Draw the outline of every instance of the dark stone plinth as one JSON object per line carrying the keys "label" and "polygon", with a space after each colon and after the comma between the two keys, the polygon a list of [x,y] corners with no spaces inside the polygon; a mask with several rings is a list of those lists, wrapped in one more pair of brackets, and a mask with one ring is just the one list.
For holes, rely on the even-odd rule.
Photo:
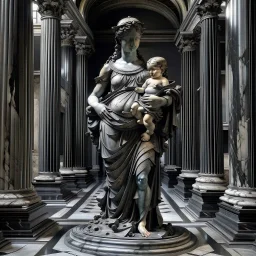
{"label": "dark stone plinth", "polygon": [[96,221],[91,221],[86,227],[85,225],[76,227],[67,232],[65,236],[65,245],[74,250],[92,255],[97,255],[102,256],[109,255],[113,256],[128,255],[178,255],[193,250],[196,245],[197,239],[193,234],[183,227],[172,227],[172,234],[166,235],[166,229],[162,228],[151,232],[150,237],[146,238],[143,237],[138,233],[131,232],[132,225],[130,223],[126,224],[119,224],[114,229],[113,224],[113,220],[109,219],[104,220],[100,219]]}
{"label": "dark stone plinth", "polygon": [[45,203],[39,202],[27,207],[16,207],[6,206],[6,208],[2,207],[0,209],[0,226],[3,233],[4,237],[11,239],[15,239],[22,240],[22,239],[35,240],[39,237],[46,231],[50,228],[57,224],[52,220],[48,219],[48,213],[45,206]]}
{"label": "dark stone plinth", "polygon": [[163,168],[162,173],[162,179],[163,183],[167,185],[169,188],[173,188],[175,184],[176,186],[177,184],[177,177],[181,172],[181,167],[174,165],[167,165]]}
{"label": "dark stone plinth", "polygon": [[40,199],[46,203],[52,204],[50,203],[59,204],[65,204],[71,199],[75,196],[68,188],[67,190],[67,183],[62,180],[58,181],[51,181],[53,182],[47,181],[49,182],[41,181],[36,181],[32,182],[33,186],[34,186],[37,193],[37,194],[42,198]]}
{"label": "dark stone plinth", "polygon": [[89,174],[88,172],[86,173],[76,173],[75,175],[76,183],[76,187],[80,189],[85,188],[86,188],[94,182],[95,180],[93,176],[93,174],[92,176],[89,171]]}
{"label": "dark stone plinth", "polygon": [[66,183],[66,189],[72,191],[77,190],[76,179],[74,171],[70,168],[62,168],[60,171],[60,173],[63,179],[63,182]]}
{"label": "dark stone plinth", "polygon": [[192,195],[192,191],[193,187],[192,186],[195,182],[195,178],[189,177],[184,177],[178,176],[177,179],[178,184],[175,187],[174,193],[179,197],[182,201],[187,202]]}
{"label": "dark stone plinth", "polygon": [[193,189],[195,190],[192,190],[192,196],[189,200],[189,202],[185,209],[187,211],[196,219],[213,218],[215,217],[215,214],[218,210],[218,203],[220,203],[220,199],[219,198],[225,193],[223,192],[208,192],[210,191],[205,192],[197,190]]}
{"label": "dark stone plinth", "polygon": [[236,207],[225,202],[219,203],[219,211],[216,215],[216,218],[209,222],[210,226],[220,232],[226,237],[228,241],[232,242],[236,242],[253,241],[256,239],[256,224],[255,220],[256,212],[256,208],[252,209],[253,208],[240,207]]}
{"label": "dark stone plinth", "polygon": [[0,230],[0,248],[2,248],[10,243],[10,242],[3,237],[3,234]]}

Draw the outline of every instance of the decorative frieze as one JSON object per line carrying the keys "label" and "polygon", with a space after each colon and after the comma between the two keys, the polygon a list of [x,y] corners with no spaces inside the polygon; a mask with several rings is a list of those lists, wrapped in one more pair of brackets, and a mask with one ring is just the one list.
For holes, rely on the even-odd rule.
{"label": "decorative frieze", "polygon": [[61,46],[68,46],[72,47],[74,44],[74,39],[77,32],[77,28],[74,25],[72,21],[73,20],[62,20],[61,23]]}
{"label": "decorative frieze", "polygon": [[77,55],[85,55],[88,59],[89,57],[92,53],[92,47],[90,45],[86,44],[87,40],[86,41],[87,37],[77,37],[79,36],[75,37],[75,41],[74,42]]}
{"label": "decorative frieze", "polygon": [[218,17],[218,16],[221,12],[222,11],[221,6],[221,2],[222,4],[223,0],[202,0],[202,2],[198,5],[197,10],[198,15],[203,19],[206,18],[214,17]]}
{"label": "decorative frieze", "polygon": [[62,15],[63,15],[66,8],[66,4],[67,0],[36,0],[36,2],[34,3],[38,4],[38,12],[41,14],[42,18],[42,19],[49,16],[53,17],[58,18],[60,19]]}

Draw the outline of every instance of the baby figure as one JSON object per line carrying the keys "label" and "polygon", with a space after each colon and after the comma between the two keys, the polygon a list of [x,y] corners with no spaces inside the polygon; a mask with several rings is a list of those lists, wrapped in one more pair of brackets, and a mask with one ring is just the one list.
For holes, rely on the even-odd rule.
{"label": "baby figure", "polygon": [[160,95],[158,94],[163,91],[164,87],[169,85],[169,82],[167,78],[163,76],[163,75],[167,69],[167,61],[162,57],[153,57],[147,61],[147,68],[150,74],[150,79],[149,77],[141,87],[135,87],[135,91],[144,95],[137,101],[133,103],[131,107],[131,111],[132,115],[138,119],[137,123],[143,124],[147,130],[141,136],[141,141],[149,141],[151,136],[154,132],[155,128],[154,119],[157,123],[162,117],[162,108],[149,108],[144,102],[143,104],[143,99],[148,98],[144,96],[156,95]]}

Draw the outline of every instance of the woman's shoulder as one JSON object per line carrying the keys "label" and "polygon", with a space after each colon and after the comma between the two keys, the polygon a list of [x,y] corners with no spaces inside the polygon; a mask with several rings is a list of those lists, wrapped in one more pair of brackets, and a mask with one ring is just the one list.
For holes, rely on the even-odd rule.
{"label": "woman's shoulder", "polygon": [[114,62],[111,61],[108,63],[110,68],[111,69],[116,72],[122,74],[135,74],[140,73],[140,72],[145,70],[145,66],[140,62],[134,62],[128,63],[122,60],[123,59],[119,59]]}

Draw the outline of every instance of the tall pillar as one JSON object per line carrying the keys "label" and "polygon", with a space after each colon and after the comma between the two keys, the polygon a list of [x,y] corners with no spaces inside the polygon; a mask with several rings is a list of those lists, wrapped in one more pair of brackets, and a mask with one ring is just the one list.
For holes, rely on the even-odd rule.
{"label": "tall pillar", "polygon": [[63,166],[60,170],[63,180],[67,181],[68,188],[72,190],[76,189],[75,180],[75,175],[73,171],[73,109],[73,101],[74,82],[75,82],[73,69],[74,71],[74,38],[77,30],[74,26],[72,20],[62,20],[61,23],[61,78],[62,86],[66,92],[66,99],[64,121],[64,149]]}
{"label": "tall pillar", "polygon": [[219,197],[222,196],[226,188],[224,179],[223,146],[222,135],[223,131],[222,116],[222,99],[220,83],[219,51],[218,30],[218,15],[221,11],[221,4],[222,0],[202,0],[198,8],[198,12],[201,17],[201,31],[200,54],[200,129],[200,172],[195,184],[193,184],[192,196],[186,208],[195,218],[213,218],[218,210]]}
{"label": "tall pillar", "polygon": [[4,0],[0,2],[0,77],[0,151],[0,226],[4,236],[10,238],[29,239],[34,240],[49,228],[56,223],[47,218],[47,212],[44,204],[31,186],[32,172],[32,138],[33,112],[33,30],[32,7],[32,0],[17,1],[13,0]]}
{"label": "tall pillar", "polygon": [[61,16],[64,12],[65,4],[66,0],[58,0],[53,3],[51,1],[43,0],[36,0],[39,7],[38,11],[41,15],[41,52],[40,75],[40,96],[39,119],[39,176],[35,178],[33,184],[44,201],[51,200],[62,202],[71,196],[66,189],[59,172],[60,164],[59,144],[60,132],[60,100],[61,78],[61,62],[60,64],[61,54],[60,27],[60,20]]}
{"label": "tall pillar", "polygon": [[87,91],[88,81],[87,83],[88,75],[88,59],[92,51],[92,47],[86,44],[86,36],[75,36],[76,61],[76,77],[75,100],[75,137],[74,146],[75,150],[73,170],[76,174],[77,178],[81,179],[77,181],[79,187],[86,187],[91,181],[91,174],[90,176],[87,169],[88,167],[88,156],[87,158],[88,150],[88,143],[90,143],[87,131],[86,111],[87,101],[88,96]]}
{"label": "tall pillar", "polygon": [[191,190],[196,178],[198,177],[199,167],[199,103],[198,105],[199,97],[198,89],[200,86],[198,80],[199,70],[197,58],[197,47],[199,40],[199,35],[192,32],[181,32],[181,39],[180,46],[182,57],[182,77],[183,99],[183,103],[181,109],[181,125],[182,147],[182,170],[177,179],[179,184],[175,188],[175,192],[183,201],[187,201],[192,195]]}
{"label": "tall pillar", "polygon": [[254,0],[231,0],[227,2],[226,13],[226,82],[229,89],[229,170],[229,185],[225,193],[221,198],[220,210],[211,224],[225,235],[230,241],[252,241],[255,239],[256,227],[255,221],[256,209],[256,186],[255,163],[256,141],[255,135],[256,129],[256,111],[256,90],[255,86],[256,80],[256,67],[255,63],[256,57],[255,47],[256,37],[256,20],[255,16],[256,4]]}

